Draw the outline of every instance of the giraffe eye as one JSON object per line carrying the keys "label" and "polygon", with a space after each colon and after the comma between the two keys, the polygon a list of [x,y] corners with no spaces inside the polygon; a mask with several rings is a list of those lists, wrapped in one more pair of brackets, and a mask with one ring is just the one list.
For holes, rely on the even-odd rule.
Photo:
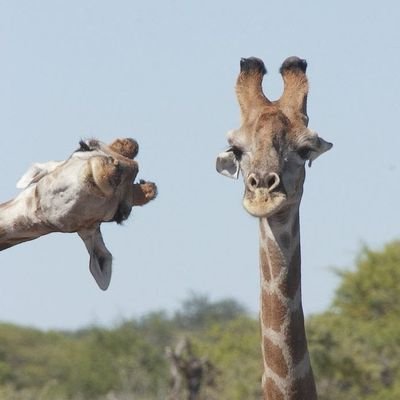
{"label": "giraffe eye", "polygon": [[233,153],[238,161],[240,161],[242,157],[243,153],[243,151],[239,148],[235,146],[233,146],[228,150],[232,152],[233,152]]}
{"label": "giraffe eye", "polygon": [[301,147],[297,150],[297,154],[304,160],[308,160],[310,157],[313,150],[312,148],[306,146],[302,146],[304,147]]}

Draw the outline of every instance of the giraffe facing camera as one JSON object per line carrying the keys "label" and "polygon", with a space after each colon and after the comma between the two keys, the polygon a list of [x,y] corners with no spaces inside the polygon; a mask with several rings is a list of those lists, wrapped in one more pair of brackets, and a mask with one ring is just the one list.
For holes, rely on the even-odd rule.
{"label": "giraffe facing camera", "polygon": [[264,367],[262,382],[264,399],[297,400],[301,399],[316,400],[317,396],[307,345],[301,298],[301,270],[299,208],[302,197],[306,162],[310,165],[318,157],[331,148],[332,144],[319,137],[316,133],[308,128],[307,101],[308,92],[307,65],[306,61],[297,57],[291,57],[285,60],[280,69],[284,84],[283,94],[277,101],[270,101],[263,92],[262,83],[266,70],[262,59],[253,57],[241,59],[240,72],[236,82],[236,93],[240,108],[241,127],[228,133],[229,148],[217,156],[216,169],[222,175],[237,179],[241,172],[244,182],[243,205],[246,211],[259,219],[260,240],[261,299],[260,304],[261,344]]}

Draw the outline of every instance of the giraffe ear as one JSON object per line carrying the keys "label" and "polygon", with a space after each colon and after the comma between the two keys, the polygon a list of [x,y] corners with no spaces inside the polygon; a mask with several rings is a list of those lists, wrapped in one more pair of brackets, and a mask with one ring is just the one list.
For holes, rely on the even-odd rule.
{"label": "giraffe ear", "polygon": [[15,186],[20,189],[25,189],[30,185],[39,181],[41,178],[55,170],[58,166],[65,161],[57,162],[59,161],[50,161],[46,163],[36,163],[31,166],[28,170],[20,179]]}
{"label": "giraffe ear", "polygon": [[322,154],[331,149],[333,145],[332,143],[328,142],[323,139],[319,137],[318,138],[318,144],[315,150],[312,151],[309,158],[309,166],[311,166],[312,162]]}
{"label": "giraffe ear", "polygon": [[89,269],[101,290],[106,290],[110,284],[112,272],[112,255],[107,249],[104,243],[99,225],[93,230],[88,230],[77,232],[85,244],[90,256]]}
{"label": "giraffe ear", "polygon": [[234,179],[238,179],[240,171],[240,164],[234,152],[230,148],[226,151],[221,153],[217,156],[216,163],[216,170],[221,174],[230,178]]}

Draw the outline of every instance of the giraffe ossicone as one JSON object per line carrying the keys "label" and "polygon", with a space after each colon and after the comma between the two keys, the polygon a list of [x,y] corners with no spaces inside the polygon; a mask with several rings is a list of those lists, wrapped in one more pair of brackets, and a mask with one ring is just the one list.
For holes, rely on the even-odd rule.
{"label": "giraffe ossicone", "polygon": [[134,184],[139,169],[138,164],[134,159],[138,152],[138,143],[130,138],[118,139],[107,145],[95,139],[80,142],[80,146],[66,161],[54,161],[34,164],[17,183],[17,187],[23,189],[14,199],[0,205],[0,251],[53,232],[78,233],[84,242],[90,256],[89,268],[98,285],[102,290],[106,290],[110,284],[112,268],[112,255],[105,246],[100,229],[102,222],[113,222],[121,223],[129,217],[133,206],[141,206],[156,198],[157,188],[154,183],[143,181]]}
{"label": "giraffe ossicone", "polygon": [[277,101],[270,101],[263,92],[262,85],[266,69],[262,60],[252,57],[241,59],[239,75],[236,84],[236,92],[241,114],[241,127],[227,134],[229,148],[217,156],[216,170],[223,175],[235,178],[241,173],[244,183],[243,207],[252,215],[259,218],[260,240],[261,297],[260,302],[261,344],[264,367],[262,382],[264,399],[271,400],[316,400],[317,395],[308,352],[301,299],[301,272],[299,210],[305,176],[305,162],[311,162],[331,148],[332,144],[324,140],[308,127],[307,102],[308,91],[307,62],[297,57],[290,57],[284,61],[280,69],[284,84],[284,91]]}

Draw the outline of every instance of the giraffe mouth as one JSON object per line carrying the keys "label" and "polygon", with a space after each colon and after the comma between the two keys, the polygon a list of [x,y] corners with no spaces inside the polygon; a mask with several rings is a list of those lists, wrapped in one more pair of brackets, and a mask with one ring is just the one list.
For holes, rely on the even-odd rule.
{"label": "giraffe mouth", "polygon": [[248,213],[255,217],[268,217],[279,211],[285,202],[287,198],[286,194],[277,191],[272,193],[263,188],[259,188],[254,191],[246,191],[243,200],[243,205]]}

